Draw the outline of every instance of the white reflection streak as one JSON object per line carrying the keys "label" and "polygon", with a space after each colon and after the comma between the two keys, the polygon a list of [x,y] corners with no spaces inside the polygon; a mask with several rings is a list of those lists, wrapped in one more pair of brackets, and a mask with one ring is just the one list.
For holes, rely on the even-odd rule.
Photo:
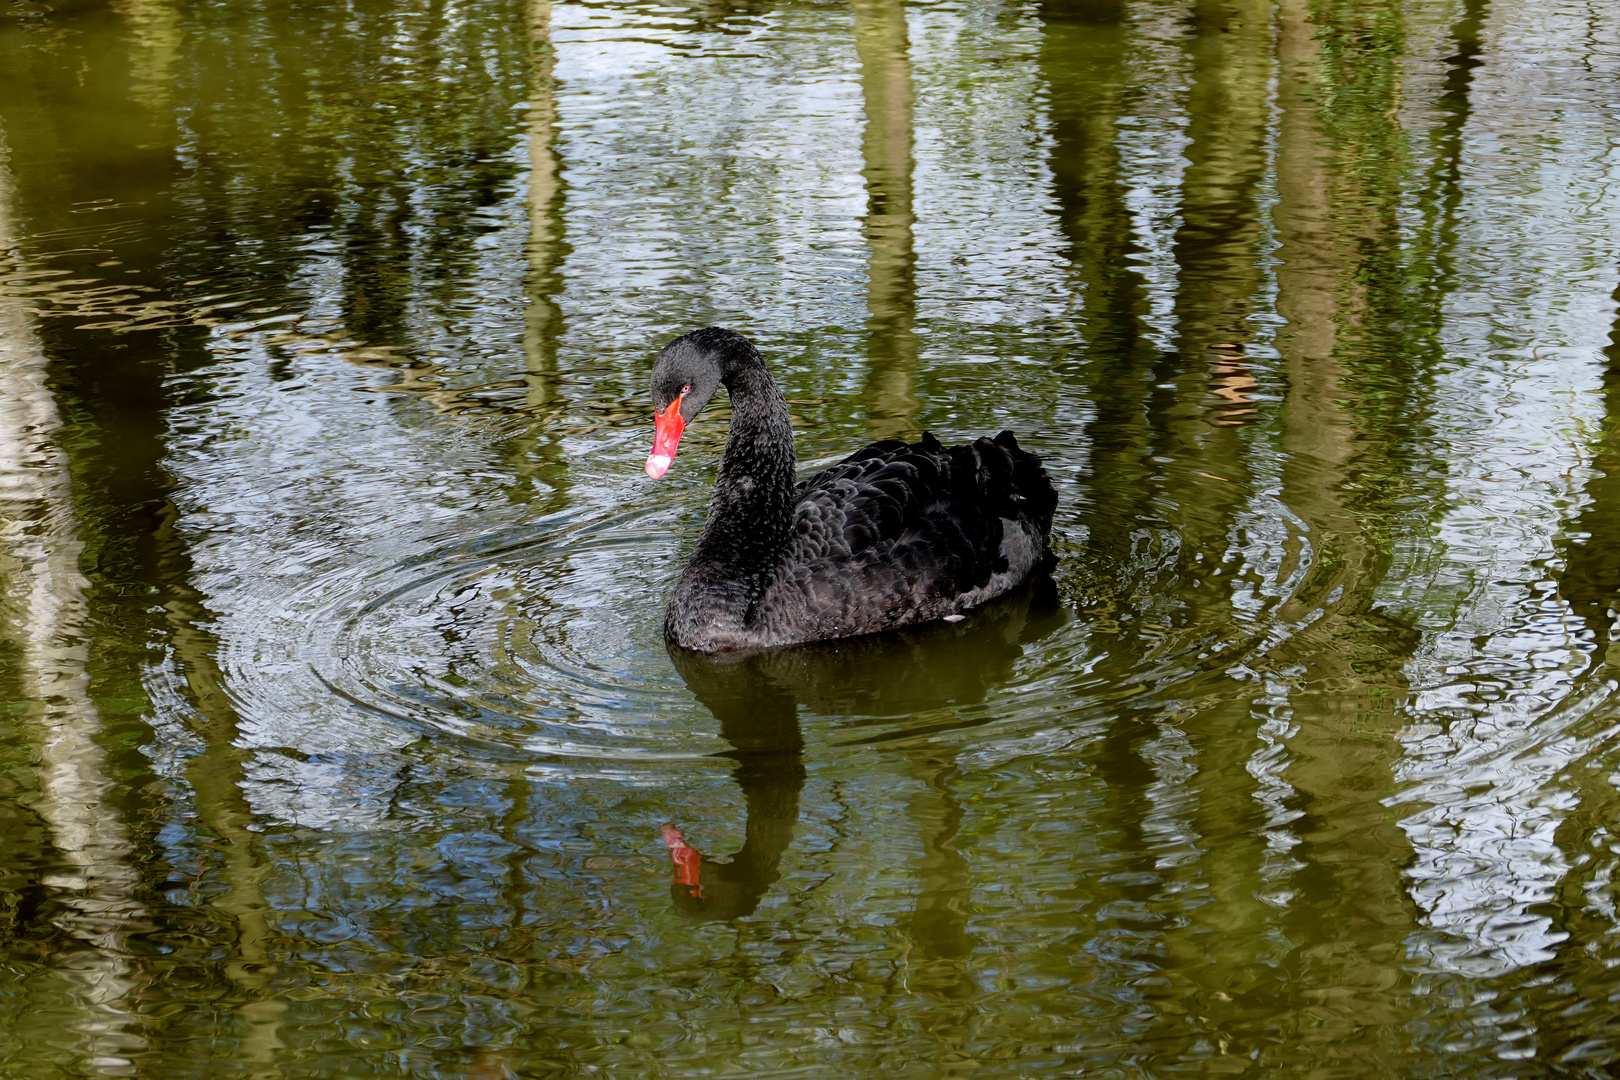
{"label": "white reflection streak", "polygon": [[[57,924],[89,947],[58,960],[58,971],[68,981],[84,1015],[74,1026],[83,1035],[88,1067],[101,1072],[125,1072],[130,1066],[126,1053],[141,1046],[135,1015],[125,1002],[137,985],[124,941],[133,920],[144,913],[134,894],[139,880],[131,864],[133,851],[122,822],[104,799],[115,784],[108,778],[98,711],[89,694],[86,580],[77,567],[84,543],[79,539],[66,455],[56,443],[61,423],[46,379],[46,361],[25,306],[17,299],[0,294],[0,551],[8,563],[7,602],[10,627],[20,651],[25,694],[37,710],[40,797],[35,808],[48,825],[64,865],[43,882],[61,893],[64,910]],[[13,199],[7,147],[0,142],[0,252],[14,251],[17,237],[10,215]]]}
{"label": "white reflection streak", "polygon": [[[1468,605],[1448,630],[1433,636],[1413,663],[1416,723],[1405,732],[1406,760],[1394,773],[1405,789],[1402,799],[1431,803],[1402,822],[1417,857],[1408,873],[1413,897],[1442,936],[1427,936],[1415,945],[1434,967],[1475,976],[1492,976],[1551,959],[1564,936],[1534,907],[1551,901],[1569,865],[1554,835],[1576,798],[1561,777],[1585,746],[1562,735],[1580,712],[1557,707],[1570,692],[1571,671],[1579,664],[1571,645],[1578,632],[1568,611],[1552,610],[1537,592],[1535,563],[1550,557],[1557,518],[1548,505],[1527,505],[1512,514],[1517,520],[1543,523],[1509,539],[1500,522],[1487,526],[1478,507],[1503,508],[1513,494],[1498,478],[1512,475],[1502,460],[1493,461],[1487,442],[1498,442],[1506,459],[1521,451],[1502,427],[1474,448],[1485,461],[1453,484],[1458,509],[1439,529],[1454,558],[1479,563]],[[1497,399],[1499,413],[1534,413],[1525,393]],[[1568,445],[1540,455],[1549,471],[1568,471]],[[1539,485],[1517,494],[1528,504],[1547,491]],[[1567,492],[1566,504],[1579,504],[1577,492]]]}
{"label": "white reflection streak", "polygon": [[[962,10],[909,5],[906,10],[914,87],[914,232],[917,263],[917,317],[919,325],[933,334],[951,321],[992,327],[1043,324],[1043,335],[1054,333],[1053,323],[1072,318],[1079,302],[1069,277],[1068,241],[1061,230],[1044,134],[1050,127],[1043,76],[1035,64],[986,61],[1038,54],[1044,32],[1035,11],[987,4]],[[999,359],[1003,363],[1029,362],[1011,338],[930,341],[928,363]],[[959,87],[972,83],[972,108],[966,108]]]}
{"label": "white reflection streak", "polygon": [[[1448,557],[1433,580],[1414,587],[1429,622],[1443,625],[1409,667],[1417,694],[1396,801],[1428,804],[1401,822],[1415,849],[1410,891],[1433,931],[1413,944],[1435,970],[1491,977],[1552,959],[1567,936],[1535,907],[1555,900],[1570,863],[1555,834],[1580,797],[1567,770],[1592,745],[1570,731],[1589,709],[1577,689],[1586,657],[1581,625],[1548,580],[1557,536],[1580,505],[1586,431],[1601,429],[1599,380],[1612,321],[1615,204],[1605,159],[1611,152],[1612,124],[1587,122],[1602,111],[1579,106],[1606,101],[1613,74],[1582,80],[1566,49],[1584,49],[1552,8],[1531,5],[1501,10],[1469,91],[1476,102],[1465,136],[1462,221],[1456,262],[1472,271],[1447,300],[1444,339],[1467,363],[1442,373],[1436,429],[1451,441],[1448,511],[1438,522],[1437,539]],[[1535,65],[1517,59],[1536,51]]]}
{"label": "white reflection streak", "polygon": [[[1401,822],[1416,851],[1409,890],[1436,932],[1415,942],[1415,950],[1439,970],[1489,977],[1552,959],[1566,935],[1533,908],[1552,901],[1569,866],[1554,834],[1578,798],[1563,774],[1587,747],[1564,732],[1583,713],[1566,702],[1580,660],[1578,620],[1538,582],[1567,508],[1578,505],[1579,451],[1568,442],[1569,409],[1594,409],[1593,394],[1572,406],[1567,390],[1593,388],[1595,367],[1584,363],[1532,362],[1527,359],[1476,361],[1456,388],[1455,413],[1441,422],[1446,430],[1478,432],[1460,442],[1451,511],[1438,526],[1454,579],[1433,584],[1467,587],[1466,598],[1448,629],[1432,636],[1412,664],[1416,722],[1404,736],[1407,758],[1395,775],[1405,789],[1399,800],[1430,804]],[[1596,325],[1567,336],[1602,336],[1608,327]],[[1479,382],[1495,385],[1481,396]]]}
{"label": "white reflection streak", "polygon": [[[1536,906],[1556,900],[1570,863],[1555,834],[1581,797],[1568,769],[1593,743],[1573,731],[1595,704],[1580,688],[1590,664],[1580,622],[1555,593],[1555,539],[1581,503],[1582,444],[1603,418],[1597,387],[1612,311],[1615,204],[1605,159],[1612,153],[1613,124],[1603,119],[1613,72],[1595,72],[1579,56],[1588,45],[1565,5],[1492,6],[1481,65],[1471,75],[1468,126],[1464,128],[1457,245],[1448,255],[1463,271],[1446,299],[1442,339],[1453,357],[1437,375],[1435,429],[1445,446],[1450,479],[1433,546],[1446,555],[1430,579],[1403,582],[1401,602],[1433,628],[1407,670],[1416,694],[1390,805],[1423,804],[1400,822],[1415,850],[1408,885],[1430,931],[1413,936],[1412,949],[1434,971],[1493,978],[1555,958],[1566,936]],[[1505,1057],[1534,1051],[1502,1047]]]}
{"label": "white reflection streak", "polygon": [[1179,284],[1174,242],[1181,223],[1182,181],[1188,161],[1185,152],[1190,143],[1187,89],[1191,82],[1191,62],[1184,45],[1188,12],[1180,4],[1137,10],[1132,30],[1136,43],[1128,82],[1139,97],[1118,120],[1121,182],[1128,186],[1124,202],[1131,210],[1136,241],[1142,247],[1141,264],[1134,268],[1144,276],[1149,309],[1144,319],[1148,329],[1144,337],[1165,352],[1175,351],[1176,303]]}
{"label": "white reflection streak", "polygon": [[[861,153],[862,101],[850,8],[843,4],[759,12],[735,37],[674,28],[640,8],[558,4],[552,11],[559,158],[569,163],[567,282],[558,298],[568,316],[569,341],[650,340],[669,333],[668,312],[682,311],[680,326],[694,318],[756,326],[815,326],[832,319],[853,326],[865,323],[868,249],[862,228],[867,204]],[[677,174],[648,166],[654,160],[680,163]],[[710,57],[719,37],[724,55]]]}

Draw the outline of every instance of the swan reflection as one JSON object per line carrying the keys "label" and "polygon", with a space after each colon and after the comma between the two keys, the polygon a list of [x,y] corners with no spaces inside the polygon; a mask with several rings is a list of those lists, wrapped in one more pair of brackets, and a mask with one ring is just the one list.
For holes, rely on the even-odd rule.
{"label": "swan reflection", "polygon": [[[701,853],[701,823],[665,823],[658,831],[672,861],[671,898],[677,910],[687,917],[705,921],[734,919],[751,914],[780,874],[779,864],[794,837],[805,776],[799,706],[818,714],[854,716],[901,723],[897,738],[939,728],[914,721],[920,714],[980,702],[993,689],[1008,682],[1025,647],[1048,635],[1066,620],[1053,583],[1045,574],[959,624],[936,623],[880,635],[746,654],[707,655],[669,645],[671,661],[686,685],[718,721],[721,735],[733,748],[721,755],[736,760],[733,776],[745,797],[745,844],[725,861]],[[921,837],[926,849],[938,838]]]}

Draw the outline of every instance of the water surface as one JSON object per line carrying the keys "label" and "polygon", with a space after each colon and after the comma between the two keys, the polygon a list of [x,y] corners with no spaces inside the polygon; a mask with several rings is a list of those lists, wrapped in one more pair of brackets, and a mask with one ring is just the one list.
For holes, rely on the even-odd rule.
{"label": "water surface", "polygon": [[[1607,1076],[1620,1055],[1616,870],[1620,772],[1620,257],[1620,6],[1596,2],[1208,0],[350,3],[25,0],[0,25],[0,1072],[20,1077],[981,1076]],[[964,439],[1008,427],[1044,458],[1060,495],[1053,576],[955,626],[717,662],[667,650],[661,608],[703,519],[727,409],[704,414],[665,481],[645,479],[651,360],[671,336],[717,323],[754,337],[786,390],[807,469],[886,436]]]}

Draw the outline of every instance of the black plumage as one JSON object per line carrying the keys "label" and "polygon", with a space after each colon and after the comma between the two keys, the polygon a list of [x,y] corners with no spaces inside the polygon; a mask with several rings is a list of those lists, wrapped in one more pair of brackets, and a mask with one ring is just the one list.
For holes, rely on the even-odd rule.
{"label": "black plumage", "polygon": [[1048,557],[1047,542],[1057,495],[1037,457],[1021,449],[1010,432],[947,448],[927,433],[915,445],[892,440],[872,444],[816,476],[795,485],[793,437],[785,400],[752,342],[730,330],[708,328],[685,335],[664,348],[655,366],[651,385],[661,430],[647,472],[662,476],[682,430],[723,384],[731,396],[733,415],[707,522],[669,604],[665,633],[678,646],[708,652],[754,649],[870,633],[959,614],[1015,587]]}

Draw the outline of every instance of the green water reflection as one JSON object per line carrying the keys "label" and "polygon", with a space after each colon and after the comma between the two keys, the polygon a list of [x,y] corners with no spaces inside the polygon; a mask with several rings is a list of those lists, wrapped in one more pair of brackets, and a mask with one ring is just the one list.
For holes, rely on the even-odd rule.
{"label": "green water reflection", "polygon": [[[1484,0],[1108,0],[360,3],[19,0],[0,22],[0,1073],[6,1076],[1332,1076],[1607,1077],[1620,1057],[1615,624],[1620,605],[1620,209],[1614,190],[1620,9],[1610,0],[1508,6]],[[1054,575],[963,624],[749,658],[672,656],[660,637],[663,601],[700,526],[727,410],[711,408],[663,483],[644,479],[650,362],[670,336],[718,322],[756,338],[788,393],[803,462],[828,463],[875,437],[1015,432],[1044,458],[1060,492]]]}

